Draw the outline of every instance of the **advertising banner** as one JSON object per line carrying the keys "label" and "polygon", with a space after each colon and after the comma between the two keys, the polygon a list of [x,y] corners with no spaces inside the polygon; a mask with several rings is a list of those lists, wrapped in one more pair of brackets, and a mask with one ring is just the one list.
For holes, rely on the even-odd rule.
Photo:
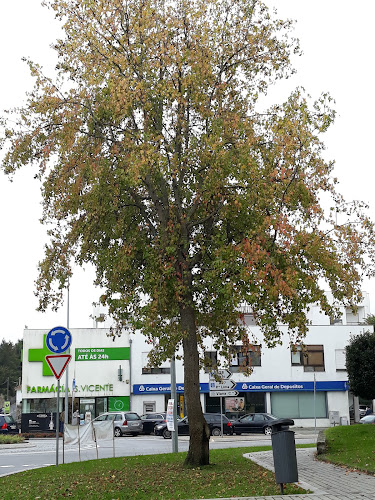
{"label": "advertising banner", "polygon": [[167,428],[169,431],[173,431],[175,430],[174,425],[173,413],[174,405],[174,399],[170,399],[168,400],[167,413],[166,419],[167,421]]}

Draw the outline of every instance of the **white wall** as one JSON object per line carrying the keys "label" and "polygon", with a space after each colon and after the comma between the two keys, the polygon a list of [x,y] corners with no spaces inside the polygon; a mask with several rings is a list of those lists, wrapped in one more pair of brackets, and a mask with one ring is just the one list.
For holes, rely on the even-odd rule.
{"label": "white wall", "polygon": [[[105,360],[107,359],[82,361],[75,360],[75,350],[79,348],[100,348],[129,347],[129,336],[126,332],[114,340],[106,334],[110,332],[106,329],[71,329],[72,339],[70,350],[72,358],[68,367],[68,383],[71,390],[74,377],[76,384],[76,397],[123,396],[130,396],[130,366],[128,360]],[[22,382],[22,390],[23,398],[55,398],[55,392],[47,392],[41,393],[28,391],[28,387],[34,388],[58,385],[54,376],[42,376],[42,362],[28,362],[28,349],[39,349],[43,347],[44,336],[49,330],[35,330],[25,329],[24,334]],[[118,381],[118,369],[121,364],[123,372],[123,381]],[[61,386],[65,385],[65,372],[61,379]]]}

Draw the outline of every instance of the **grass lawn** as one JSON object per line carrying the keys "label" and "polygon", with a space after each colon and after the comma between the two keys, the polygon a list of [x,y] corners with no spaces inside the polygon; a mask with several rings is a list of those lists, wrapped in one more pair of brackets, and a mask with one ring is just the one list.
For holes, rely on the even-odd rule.
{"label": "grass lawn", "polygon": [[327,440],[327,453],[318,456],[319,459],[328,461],[337,464],[346,466],[350,468],[361,470],[370,473],[375,474],[375,425],[356,424],[358,425],[332,427],[325,432]]}
{"label": "grass lawn", "polygon": [[[249,447],[209,451],[211,465],[199,468],[184,468],[183,463],[186,453],[141,456],[95,460],[36,469],[0,478],[0,496],[1,500],[18,498],[37,499],[75,498],[106,499],[182,499],[245,496],[277,495],[281,492],[279,486],[275,484],[274,474],[243,457],[244,453],[271,449],[271,447]],[[284,494],[304,493],[306,491],[293,484],[285,486]]]}

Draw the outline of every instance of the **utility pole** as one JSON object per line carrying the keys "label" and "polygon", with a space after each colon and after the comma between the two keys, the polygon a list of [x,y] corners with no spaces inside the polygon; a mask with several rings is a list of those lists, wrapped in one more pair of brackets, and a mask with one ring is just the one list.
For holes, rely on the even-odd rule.
{"label": "utility pole", "polygon": [[[65,387],[65,403],[64,422],[66,426],[68,424],[69,404],[68,406],[69,400],[69,396],[68,392],[69,388],[69,376],[68,367],[66,368]],[[67,294],[67,330],[69,330],[69,283],[68,281]],[[73,404],[72,405],[72,414],[73,412]],[[72,402],[73,403],[73,399]]]}

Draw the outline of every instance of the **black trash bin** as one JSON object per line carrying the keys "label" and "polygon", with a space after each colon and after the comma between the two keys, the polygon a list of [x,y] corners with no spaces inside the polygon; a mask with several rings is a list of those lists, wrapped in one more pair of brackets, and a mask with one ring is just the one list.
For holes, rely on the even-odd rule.
{"label": "black trash bin", "polygon": [[286,483],[291,483],[298,482],[298,473],[296,455],[296,449],[294,436],[294,432],[290,430],[281,430],[271,434],[276,483],[279,484],[283,493],[283,485]]}

